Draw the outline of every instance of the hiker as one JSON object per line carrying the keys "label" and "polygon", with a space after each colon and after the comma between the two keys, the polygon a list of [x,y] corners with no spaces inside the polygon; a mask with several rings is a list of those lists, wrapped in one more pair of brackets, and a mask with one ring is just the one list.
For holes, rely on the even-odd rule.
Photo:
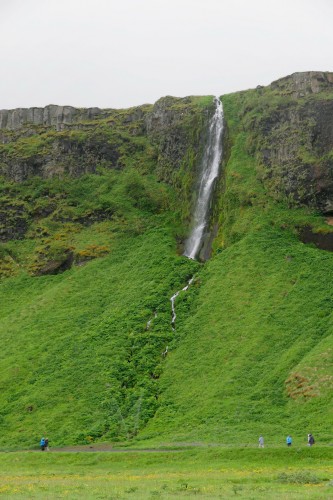
{"label": "hiker", "polygon": [[260,435],[259,438],[259,448],[264,448],[264,439],[262,435]]}
{"label": "hiker", "polygon": [[48,438],[45,438],[45,447],[46,451],[49,451],[49,442]]}
{"label": "hiker", "polygon": [[313,435],[311,434],[312,433],[308,434],[308,446],[312,446],[315,442]]}
{"label": "hiker", "polygon": [[290,435],[288,435],[286,439],[286,443],[289,448],[292,444],[292,439]]}
{"label": "hiker", "polygon": [[43,436],[40,441],[40,445],[41,451],[44,451],[45,449],[45,439]]}

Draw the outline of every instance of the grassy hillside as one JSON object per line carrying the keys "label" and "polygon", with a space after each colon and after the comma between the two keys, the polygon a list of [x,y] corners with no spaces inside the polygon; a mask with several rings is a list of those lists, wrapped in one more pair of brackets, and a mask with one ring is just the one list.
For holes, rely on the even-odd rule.
{"label": "grassy hillside", "polygon": [[332,309],[331,280],[333,276],[333,258],[331,254],[322,254],[320,250],[306,247],[292,236],[278,231],[262,229],[249,235],[211,260],[200,275],[201,286],[195,299],[191,318],[183,317],[181,328],[182,343],[178,350],[170,355],[161,380],[162,400],[156,417],[148,426],[145,436],[174,441],[201,441],[222,442],[230,444],[256,442],[258,434],[263,433],[270,444],[283,443],[286,433],[292,433],[299,444],[305,443],[307,432],[313,432],[320,442],[331,442],[332,398]]}
{"label": "grassy hillside", "polygon": [[[292,433],[299,444],[305,444],[308,431],[314,433],[320,442],[331,442],[333,367],[332,335],[333,331],[332,303],[333,254],[303,244],[298,237],[299,227],[308,225],[325,234],[331,230],[323,218],[307,208],[296,208],[285,199],[276,200],[259,180],[261,167],[257,157],[252,154],[253,134],[238,117],[244,113],[244,105],[250,108],[252,92],[223,96],[225,114],[229,129],[229,143],[230,155],[226,168],[220,199],[220,233],[215,242],[215,255],[199,274],[200,289],[188,291],[194,296],[191,316],[185,310],[178,324],[181,345],[168,359],[161,381],[162,397],[160,406],[155,417],[148,425],[142,436],[161,440],[222,442],[231,444],[256,442],[260,432],[265,435],[269,443],[282,443],[288,433]],[[251,101],[255,111],[257,102]],[[178,310],[182,307],[179,299]]]}
{"label": "grassy hillside", "polygon": [[[128,135],[122,122],[108,129],[103,121],[95,124],[90,132],[75,132],[85,149],[101,133],[104,142],[112,148],[116,138],[122,138],[121,164],[99,160],[99,156],[89,157],[90,165],[94,161],[93,173],[85,173],[84,157],[74,155],[70,162],[82,171],[78,178],[55,170],[50,178],[30,177],[19,183],[7,177],[0,180],[0,236],[2,240],[0,258],[0,329],[1,349],[0,397],[1,445],[12,448],[20,448],[37,444],[41,434],[48,434],[53,443],[89,443],[97,439],[124,440],[134,437],[156,411],[160,394],[158,381],[164,365],[163,350],[175,348],[176,342],[171,325],[171,295],[184,286],[199,265],[180,256],[178,246],[186,228],[182,223],[184,204],[179,202],[179,191],[158,178],[158,146],[153,146],[145,136]],[[39,135],[13,141],[2,147],[3,158],[11,150],[11,157],[23,162],[31,154],[31,145],[47,139],[48,143],[61,140],[55,131],[41,131]],[[186,100],[193,116],[201,115],[191,101]],[[73,131],[58,133],[68,141],[73,140]],[[131,121],[129,130],[135,126]]]}
{"label": "grassy hillside", "polygon": [[[23,275],[5,280],[1,288],[2,318],[0,331],[2,340],[1,403],[2,441],[20,447],[36,442],[40,434],[50,434],[54,443],[69,442],[89,442],[101,436],[111,439],[132,437],[155,411],[159,395],[158,379],[163,363],[162,352],[168,344],[172,345],[171,314],[169,296],[185,283],[196,264],[176,256],[174,243],[167,226],[162,229],[154,229],[141,236],[123,238],[115,244],[109,256],[56,276],[33,278]],[[154,318],[154,329],[146,330],[147,321]]]}
{"label": "grassy hillside", "polygon": [[[256,443],[260,432],[269,444],[281,444],[290,432],[298,445],[305,444],[307,432],[312,432],[319,443],[331,443],[330,426],[332,419],[332,302],[333,254],[300,242],[300,228],[309,227],[324,236],[332,230],[313,206],[299,206],[303,198],[295,190],[291,197],[275,169],[271,175],[259,152],[267,140],[261,128],[291,98],[270,88],[260,93],[253,91],[223,96],[227,128],[223,176],[217,190],[214,216],[220,220],[212,259],[203,265],[180,256],[191,204],[197,166],[212,99],[160,100],[151,113],[145,134],[142,115],[138,122],[123,113],[117,126],[104,121],[84,134],[76,132],[61,174],[55,164],[52,176],[22,178],[20,184],[7,177],[1,181],[0,235],[1,239],[0,328],[1,351],[0,392],[1,447],[15,449],[35,446],[42,434],[47,434],[53,445],[110,441],[149,440],[154,443],[183,441],[240,444]],[[25,165],[28,157],[32,169],[49,161],[51,143],[56,150],[63,139],[56,132],[37,132],[43,136],[16,137],[0,151],[3,171]],[[176,329],[172,330],[170,297],[194,275],[193,286],[176,298]],[[102,158],[97,154],[103,141],[109,145]],[[86,153],[90,161],[83,165]]]}

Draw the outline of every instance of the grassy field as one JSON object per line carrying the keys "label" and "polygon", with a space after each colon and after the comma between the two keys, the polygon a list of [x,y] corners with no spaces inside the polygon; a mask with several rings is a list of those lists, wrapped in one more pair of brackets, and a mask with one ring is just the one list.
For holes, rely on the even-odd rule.
{"label": "grassy field", "polygon": [[53,498],[146,499],[190,498],[217,499],[221,498],[274,499],[301,499],[310,498],[327,500],[333,497],[333,468],[332,464],[333,450],[329,448],[266,449],[206,447],[163,451],[130,451],[115,453],[102,452],[98,453],[62,453],[20,452],[0,454],[0,495],[4,497],[27,498]]}

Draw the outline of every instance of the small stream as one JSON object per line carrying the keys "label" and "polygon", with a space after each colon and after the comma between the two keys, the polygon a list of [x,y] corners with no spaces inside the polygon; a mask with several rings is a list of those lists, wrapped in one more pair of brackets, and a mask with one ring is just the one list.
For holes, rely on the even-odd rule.
{"label": "small stream", "polygon": [[170,299],[171,303],[172,313],[171,325],[173,330],[175,330],[176,313],[175,306],[175,300],[182,291],[187,291],[194,279],[194,277],[192,277],[188,282],[188,284],[183,288],[175,293]]}

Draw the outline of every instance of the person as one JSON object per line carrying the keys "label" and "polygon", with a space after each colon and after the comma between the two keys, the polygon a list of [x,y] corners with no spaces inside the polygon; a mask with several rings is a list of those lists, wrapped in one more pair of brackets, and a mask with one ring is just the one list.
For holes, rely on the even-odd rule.
{"label": "person", "polygon": [[308,434],[308,445],[311,446],[315,443],[315,441],[313,436],[310,432],[310,434]]}
{"label": "person", "polygon": [[45,438],[45,447],[46,451],[49,451],[49,442],[48,438]]}
{"label": "person", "polygon": [[286,439],[287,446],[290,447],[292,444],[292,439],[290,435],[288,435]]}
{"label": "person", "polygon": [[259,448],[264,448],[264,439],[262,435],[260,435],[259,438]]}
{"label": "person", "polygon": [[40,441],[40,445],[41,451],[44,451],[45,449],[45,439],[43,436]]}

